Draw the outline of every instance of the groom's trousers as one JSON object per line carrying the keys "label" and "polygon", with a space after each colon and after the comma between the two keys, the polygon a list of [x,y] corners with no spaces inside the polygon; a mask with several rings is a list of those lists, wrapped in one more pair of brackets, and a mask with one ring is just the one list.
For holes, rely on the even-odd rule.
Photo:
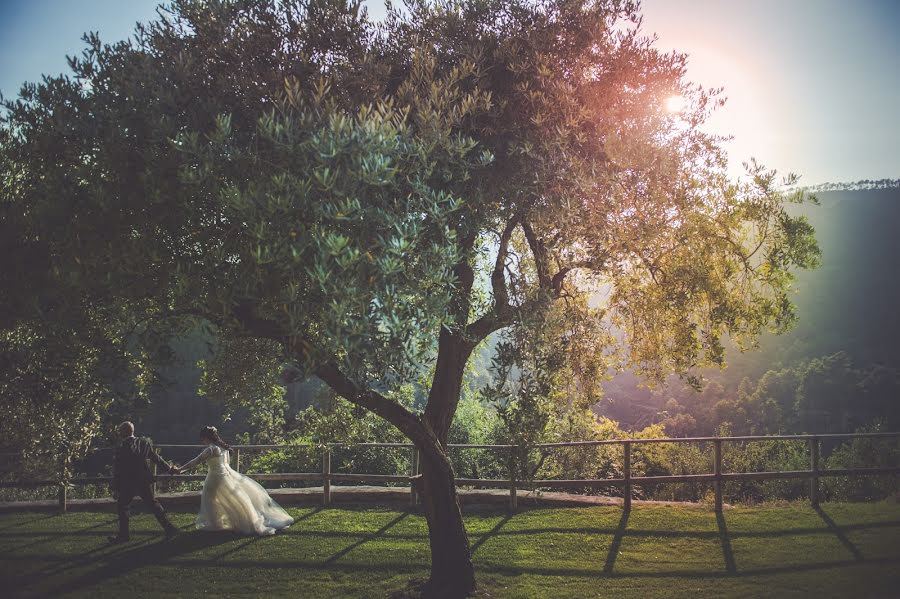
{"label": "groom's trousers", "polygon": [[164,530],[168,532],[174,530],[175,528],[168,519],[162,506],[154,496],[152,487],[148,484],[137,488],[128,489],[120,493],[117,500],[117,504],[119,527],[118,537],[124,539],[129,538],[129,514],[132,501],[136,495],[140,497],[145,505],[150,508],[152,512]]}

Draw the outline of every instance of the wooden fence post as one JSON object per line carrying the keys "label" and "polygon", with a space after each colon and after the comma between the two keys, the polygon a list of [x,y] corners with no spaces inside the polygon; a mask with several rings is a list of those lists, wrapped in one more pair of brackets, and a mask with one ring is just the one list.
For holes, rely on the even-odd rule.
{"label": "wooden fence post", "polygon": [[60,513],[66,514],[67,510],[67,484],[66,461],[63,457],[60,474],[60,484],[58,498]]}
{"label": "wooden fence post", "polygon": [[322,470],[323,474],[323,505],[327,507],[331,502],[331,449],[327,444],[324,449]]}
{"label": "wooden fence post", "polygon": [[239,473],[240,473],[241,463],[240,452],[240,448],[235,448],[235,471]]}
{"label": "wooden fence post", "polygon": [[623,506],[624,511],[628,512],[631,510],[632,502],[631,466],[631,442],[626,440],[627,441],[623,441],[624,457],[623,469],[624,473]]}
{"label": "wooden fence post", "polygon": [[[414,445],[411,450],[411,456],[410,477],[414,477],[418,475],[419,465],[419,453],[417,448]],[[410,483],[410,506],[416,506],[418,500],[415,486],[415,482],[411,480]]]}
{"label": "wooden fence post", "polygon": [[813,506],[819,506],[819,471],[820,443],[818,438],[814,437],[809,440],[810,452],[810,468],[812,472],[810,483],[810,501]]}
{"label": "wooden fence post", "polygon": [[511,448],[511,454],[509,463],[510,491],[509,504],[510,510],[515,511],[517,507],[516,469],[516,452],[519,446],[514,444]]}
{"label": "wooden fence post", "polygon": [[722,466],[722,439],[714,439],[714,473],[715,511],[720,513],[723,509]]}
{"label": "wooden fence post", "polygon": [[152,477],[153,483],[152,481],[151,489],[154,495],[157,493],[157,488],[156,477],[158,473],[157,465],[155,462],[151,464]]}

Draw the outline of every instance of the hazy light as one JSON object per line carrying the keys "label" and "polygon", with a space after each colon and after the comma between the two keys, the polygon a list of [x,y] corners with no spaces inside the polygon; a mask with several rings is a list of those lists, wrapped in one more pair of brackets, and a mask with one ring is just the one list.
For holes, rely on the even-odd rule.
{"label": "hazy light", "polygon": [[677,113],[682,111],[685,107],[686,102],[683,96],[677,95],[668,97],[665,101],[665,107],[668,112],[673,113]]}

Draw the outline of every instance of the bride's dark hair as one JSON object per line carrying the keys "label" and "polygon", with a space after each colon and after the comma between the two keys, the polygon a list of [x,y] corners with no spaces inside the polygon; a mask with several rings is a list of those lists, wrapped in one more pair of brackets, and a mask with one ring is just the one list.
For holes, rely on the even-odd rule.
{"label": "bride's dark hair", "polygon": [[201,429],[200,433],[201,437],[208,439],[214,444],[225,450],[229,450],[232,448],[223,440],[214,426],[206,426]]}

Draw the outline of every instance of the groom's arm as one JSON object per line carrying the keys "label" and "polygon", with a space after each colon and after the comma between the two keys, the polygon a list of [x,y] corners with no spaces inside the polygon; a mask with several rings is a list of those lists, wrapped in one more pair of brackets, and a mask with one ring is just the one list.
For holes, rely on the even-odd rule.
{"label": "groom's arm", "polygon": [[148,459],[162,469],[167,473],[171,473],[174,469],[173,465],[164,460],[152,446],[152,445],[149,441],[145,441],[145,458]]}
{"label": "groom's arm", "polygon": [[110,490],[114,499],[117,499],[119,491],[120,485],[121,467],[120,463],[121,455],[121,447],[117,447],[115,451],[112,467],[112,479],[110,482]]}

